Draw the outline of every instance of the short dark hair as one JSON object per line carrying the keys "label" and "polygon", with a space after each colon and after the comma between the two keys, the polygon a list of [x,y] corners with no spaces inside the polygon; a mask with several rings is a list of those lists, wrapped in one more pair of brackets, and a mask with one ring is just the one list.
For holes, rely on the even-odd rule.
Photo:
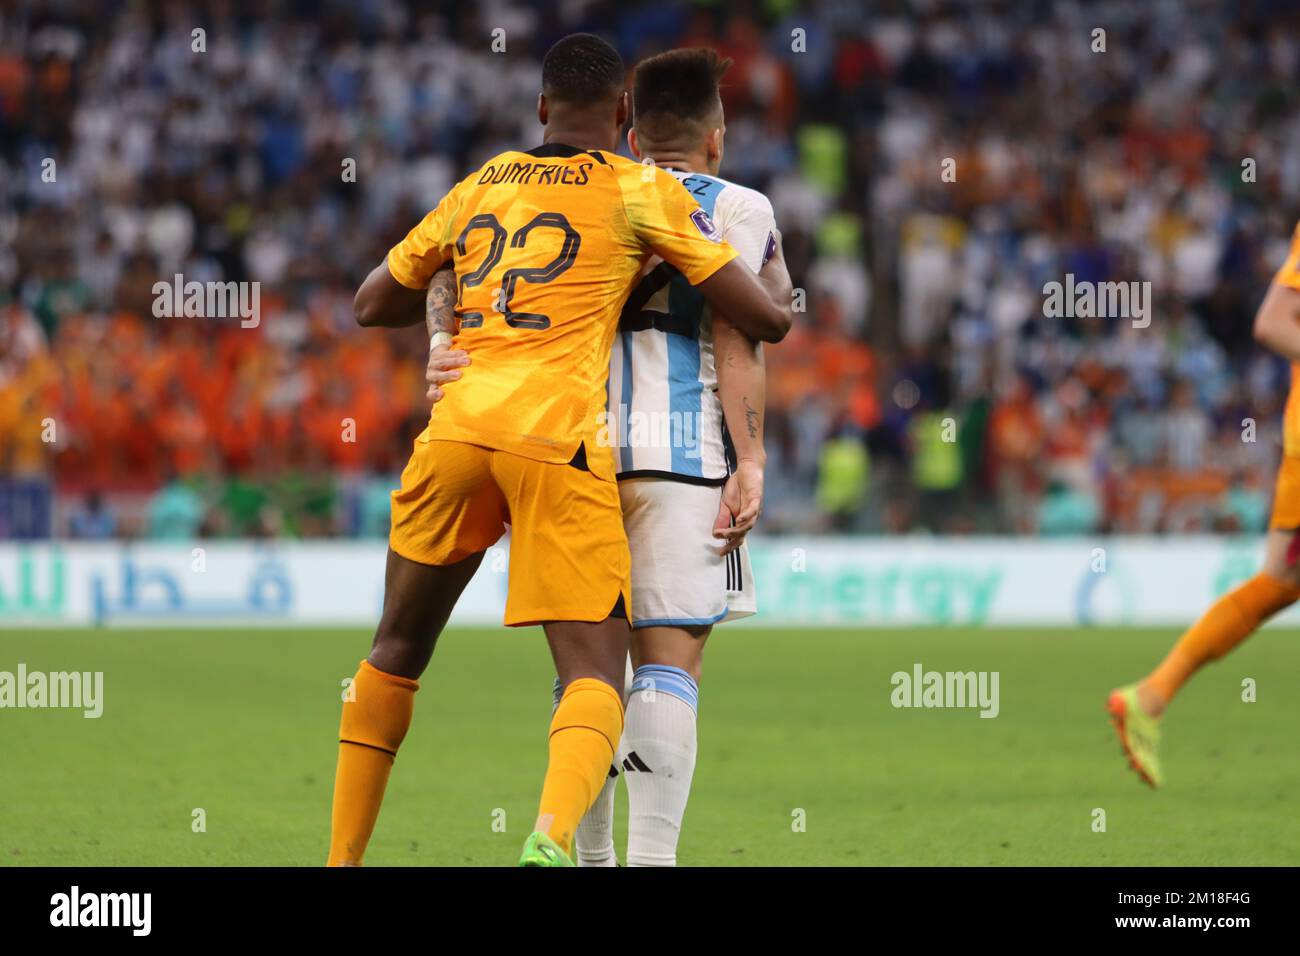
{"label": "short dark hair", "polygon": [[545,55],[542,66],[542,92],[550,99],[567,103],[580,104],[603,101],[617,96],[624,88],[626,72],[623,61],[614,47],[601,38],[589,33],[574,33],[556,42]]}
{"label": "short dark hair", "polygon": [[710,48],[686,48],[668,51],[641,61],[635,69],[633,92],[634,121],[639,133],[657,142],[668,141],[686,132],[685,125],[706,123],[711,120],[720,104],[719,84],[733,61]]}

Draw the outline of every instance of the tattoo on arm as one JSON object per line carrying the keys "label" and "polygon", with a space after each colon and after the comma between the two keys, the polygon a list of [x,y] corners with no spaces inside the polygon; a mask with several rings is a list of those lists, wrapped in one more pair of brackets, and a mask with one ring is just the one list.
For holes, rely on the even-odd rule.
{"label": "tattoo on arm", "polygon": [[759,427],[761,423],[761,416],[759,411],[752,406],[747,396],[742,396],[742,400],[745,410],[745,415],[746,427],[750,438],[752,439],[757,437]]}
{"label": "tattoo on arm", "polygon": [[426,328],[430,337],[439,332],[446,332],[455,336],[458,330],[458,324],[455,314],[455,273],[447,268],[435,274],[429,286],[426,298]]}

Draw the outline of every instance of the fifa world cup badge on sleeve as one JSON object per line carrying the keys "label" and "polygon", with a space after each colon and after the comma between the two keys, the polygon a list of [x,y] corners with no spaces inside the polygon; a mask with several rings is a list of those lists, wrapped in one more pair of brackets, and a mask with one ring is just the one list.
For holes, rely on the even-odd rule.
{"label": "fifa world cup badge on sleeve", "polygon": [[690,216],[692,221],[703,235],[712,241],[717,242],[721,242],[721,236],[712,220],[702,207],[692,212]]}

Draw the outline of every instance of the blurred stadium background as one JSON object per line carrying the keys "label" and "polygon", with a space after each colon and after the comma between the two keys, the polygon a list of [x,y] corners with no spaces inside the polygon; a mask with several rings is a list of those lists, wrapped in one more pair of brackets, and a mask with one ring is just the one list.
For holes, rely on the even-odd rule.
{"label": "blurred stadium background", "polygon": [[[590,29],[615,39],[627,62],[672,46],[711,44],[735,59],[725,91],[728,128],[724,174],[770,195],[807,313],[770,357],[769,488],[763,533],[1053,537],[1261,531],[1266,523],[1288,367],[1251,343],[1250,320],[1300,209],[1299,12],[1285,3],[884,2],[734,3],[64,2],[6,4],[0,37],[0,540],[383,539],[390,490],[428,411],[422,384],[423,336],[357,330],[349,304],[363,274],[469,168],[500,149],[541,139],[533,108],[541,53],[563,33]],[[1126,320],[1046,318],[1042,287],[1069,274],[1081,281],[1149,280],[1155,300],[1149,329]],[[188,280],[260,281],[262,322],[152,317],[153,284],[180,273]],[[1104,26],[1108,52],[1093,52],[1091,30]],[[339,441],[342,419],[356,421],[356,442]],[[356,160],[355,183],[340,175],[346,158]],[[947,158],[955,160],[956,182],[939,175]],[[194,28],[204,29],[205,52],[193,52]],[[941,440],[950,417],[958,440]]]}

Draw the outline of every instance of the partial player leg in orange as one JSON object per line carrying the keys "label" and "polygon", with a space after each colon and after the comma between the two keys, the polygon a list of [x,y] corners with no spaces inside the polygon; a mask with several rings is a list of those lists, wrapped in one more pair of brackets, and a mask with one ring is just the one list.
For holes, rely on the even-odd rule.
{"label": "partial player leg in orange", "polygon": [[[1266,563],[1266,569],[1221,597],[1179,640],[1163,661],[1141,682],[1139,692],[1144,709],[1155,716],[1161,714],[1185,682],[1204,665],[1225,655],[1248,637],[1270,618],[1300,598],[1300,590],[1290,569],[1277,569],[1271,561]],[[1287,550],[1293,535],[1289,533],[1274,532],[1270,537],[1270,550]]]}
{"label": "partial player leg in orange", "polygon": [[1206,664],[1227,654],[1269,619],[1300,599],[1300,471],[1300,458],[1284,457],[1278,474],[1264,564],[1260,572],[1219,599],[1181,637],[1161,663],[1140,682],[1113,690],[1106,704],[1131,767],[1150,785],[1158,788],[1162,779],[1159,751],[1162,714],[1187,680]]}
{"label": "partial player leg in orange", "polygon": [[411,721],[418,676],[424,671],[452,608],[480,563],[481,552],[445,567],[417,564],[389,550],[387,564],[384,608],[369,658],[361,663],[341,717],[328,866],[360,865],[376,822],[393,762]]}
{"label": "partial player leg in orange", "polygon": [[630,633],[627,621],[611,618],[599,623],[555,622],[544,625],[563,691],[551,723],[548,743],[549,759],[534,830],[545,833],[572,857],[572,843],[578,824],[602,788],[623,732],[624,710],[621,688]]}
{"label": "partial player leg in orange", "polygon": [[1138,699],[1143,709],[1152,716],[1159,716],[1187,680],[1205,664],[1226,654],[1273,616],[1300,598],[1300,531],[1300,459],[1284,456],[1278,472],[1264,564],[1260,573],[1222,597],[1185,633],[1161,664],[1138,685]]}
{"label": "partial player leg in orange", "polygon": [[562,691],[549,731],[549,760],[535,828],[570,858],[577,825],[602,788],[623,731],[623,683],[630,638],[630,558],[616,482],[597,477],[587,467],[582,453],[567,464],[540,463],[499,451],[492,455],[492,473],[509,506],[512,526],[507,624],[543,623]]}

